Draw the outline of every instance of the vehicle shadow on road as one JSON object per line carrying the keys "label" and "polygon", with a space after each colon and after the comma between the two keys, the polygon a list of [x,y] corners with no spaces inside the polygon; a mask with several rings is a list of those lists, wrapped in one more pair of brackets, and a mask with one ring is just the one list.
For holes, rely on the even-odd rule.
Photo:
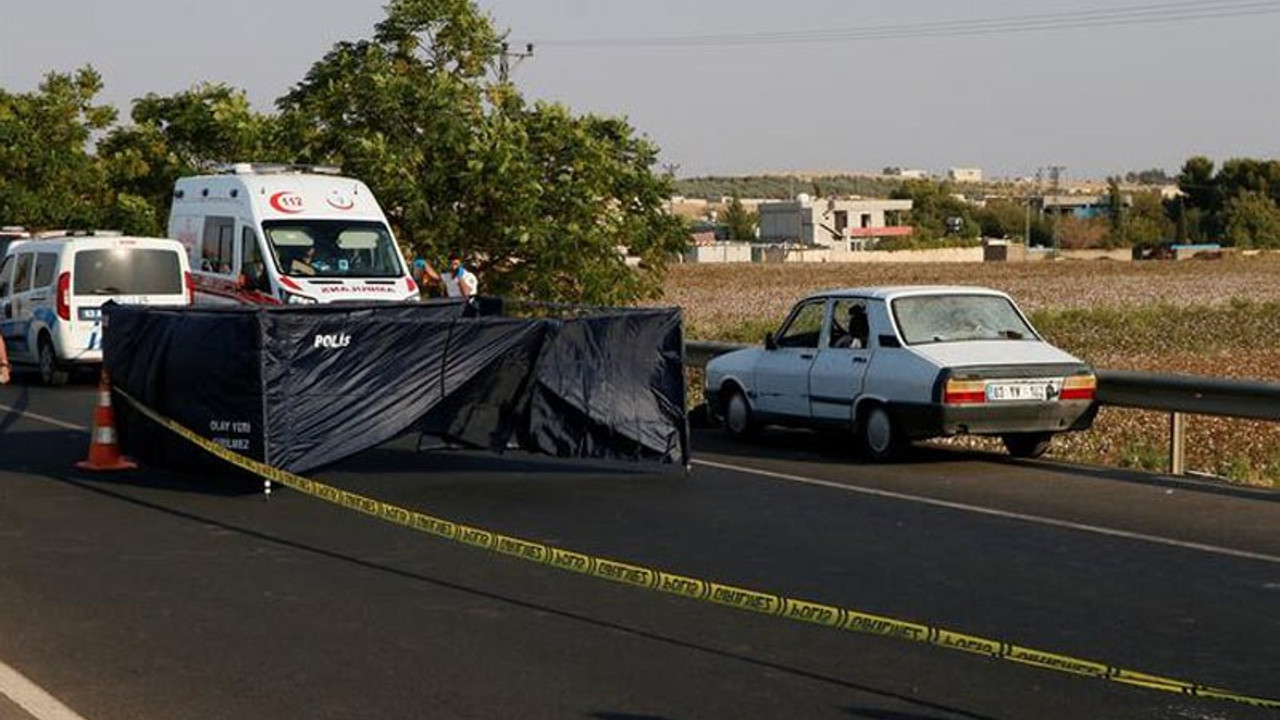
{"label": "vehicle shadow on road", "polygon": [[[972,448],[953,447],[925,442],[914,444],[891,464],[897,466],[915,466],[989,463],[1094,479],[1269,502],[1280,502],[1280,492],[1271,489],[1236,485],[1218,481],[1149,473],[1119,468],[1072,463],[1052,458],[1030,459],[1015,458],[1001,452]],[[877,466],[858,456],[851,436],[831,432],[769,428],[759,433],[749,442],[735,441],[714,429],[694,431],[695,460],[700,452],[749,463],[758,460],[800,462],[869,467]]]}

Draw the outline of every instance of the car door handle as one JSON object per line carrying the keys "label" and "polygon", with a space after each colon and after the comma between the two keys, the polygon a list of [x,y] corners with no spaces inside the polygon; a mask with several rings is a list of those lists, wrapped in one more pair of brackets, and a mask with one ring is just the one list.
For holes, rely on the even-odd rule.
{"label": "car door handle", "polygon": [[805,353],[807,354],[801,354],[800,357],[801,359],[810,360],[814,358],[814,354]]}
{"label": "car door handle", "polygon": [[867,358],[863,356],[856,355],[852,357],[852,362],[855,364],[862,363],[866,363],[868,362]]}

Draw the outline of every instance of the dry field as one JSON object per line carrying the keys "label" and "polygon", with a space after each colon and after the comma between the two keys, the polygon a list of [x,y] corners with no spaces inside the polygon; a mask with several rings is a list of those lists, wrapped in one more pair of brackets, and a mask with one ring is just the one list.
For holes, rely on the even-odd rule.
{"label": "dry field", "polygon": [[[905,284],[970,284],[998,288],[1014,296],[1049,340],[1101,368],[1253,378],[1280,382],[1280,254],[1210,260],[1135,263],[1100,261],[911,265],[804,264],[784,265],[677,265],[668,274],[663,302],[683,307],[687,338],[754,342],[779,322],[796,299],[811,292],[834,287]],[[1280,486],[1280,424],[1194,416],[1189,422],[1188,468],[1245,483]],[[1161,414],[1104,407],[1092,431],[1060,437],[1050,454],[1060,459],[1161,471],[1166,467],[1168,417]]]}

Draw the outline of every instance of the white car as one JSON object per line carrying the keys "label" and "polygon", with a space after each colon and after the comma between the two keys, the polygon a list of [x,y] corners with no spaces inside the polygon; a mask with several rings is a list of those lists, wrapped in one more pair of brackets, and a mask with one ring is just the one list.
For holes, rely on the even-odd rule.
{"label": "white car", "polygon": [[912,440],[964,434],[1000,436],[1011,455],[1034,458],[1046,452],[1054,433],[1088,429],[1096,413],[1094,372],[1086,363],[1044,341],[1008,295],[985,287],[911,286],[840,289],[813,295],[798,301],[777,332],[766,335],[764,347],[747,348],[718,356],[707,363],[705,390],[708,406],[735,438],[747,435],[763,425],[851,428],[864,455],[875,462],[890,459]]}
{"label": "white car", "polygon": [[184,247],[174,239],[123,237],[117,233],[16,240],[8,247],[0,268],[0,326],[11,362],[36,366],[45,385],[65,384],[70,370],[77,366],[94,366],[102,364],[102,305],[108,302],[161,305],[189,305],[193,288]]}

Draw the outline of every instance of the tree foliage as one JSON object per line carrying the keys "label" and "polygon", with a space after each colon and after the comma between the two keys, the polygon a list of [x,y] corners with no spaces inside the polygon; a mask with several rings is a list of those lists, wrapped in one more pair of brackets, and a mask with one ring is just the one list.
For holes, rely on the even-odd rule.
{"label": "tree foliage", "polygon": [[890,195],[896,199],[911,199],[913,204],[910,213],[910,224],[914,227],[917,239],[926,241],[941,238],[947,235],[957,235],[962,238],[976,239],[982,230],[974,215],[974,207],[957,195],[950,183],[927,180],[907,180]]}
{"label": "tree foliage", "polygon": [[91,135],[107,128],[115,119],[115,109],[93,103],[103,86],[102,77],[90,66],[71,73],[48,73],[36,92],[15,94],[0,90],[0,217],[4,222],[21,224],[33,228],[83,228],[98,225],[106,212],[105,183],[101,166],[86,151]]}
{"label": "tree foliage", "polygon": [[727,229],[729,240],[748,241],[756,239],[759,222],[759,212],[748,211],[738,197],[733,197],[726,206],[721,219]]}
{"label": "tree foliage", "polygon": [[1228,241],[1233,245],[1240,248],[1280,248],[1280,207],[1269,197],[1258,191],[1247,190],[1230,199],[1225,210],[1225,234]]}
{"label": "tree foliage", "polygon": [[118,209],[117,224],[127,231],[142,234],[161,234],[174,182],[182,176],[211,171],[222,165],[237,162],[287,160],[287,153],[276,140],[276,118],[252,111],[244,91],[219,84],[202,84],[190,90],[167,96],[149,94],[134,101],[131,116],[134,124],[115,128],[97,145]]}
{"label": "tree foliage", "polygon": [[[660,211],[670,193],[670,180],[652,173],[658,150],[621,119],[574,115],[562,106],[543,103],[528,105],[510,84],[492,77],[500,60],[501,36],[470,0],[396,0],[372,40],[337,44],[280,103],[283,130],[301,160],[333,162],[371,184],[404,241],[416,253],[439,257],[450,251],[462,252],[483,278],[486,291],[556,301],[613,303],[657,295],[668,256],[683,249],[686,238],[680,222]],[[628,266],[619,248],[641,258],[637,267]]]}
{"label": "tree foliage", "polygon": [[[1187,160],[1178,178],[1178,184],[1183,196],[1174,212],[1180,228],[1185,226],[1187,236],[1196,239],[1223,240],[1241,247],[1252,247],[1269,242],[1269,214],[1280,207],[1280,160],[1263,160],[1242,158],[1230,159],[1215,174],[1213,161],[1200,155]],[[1250,233],[1262,233],[1256,239]]]}

